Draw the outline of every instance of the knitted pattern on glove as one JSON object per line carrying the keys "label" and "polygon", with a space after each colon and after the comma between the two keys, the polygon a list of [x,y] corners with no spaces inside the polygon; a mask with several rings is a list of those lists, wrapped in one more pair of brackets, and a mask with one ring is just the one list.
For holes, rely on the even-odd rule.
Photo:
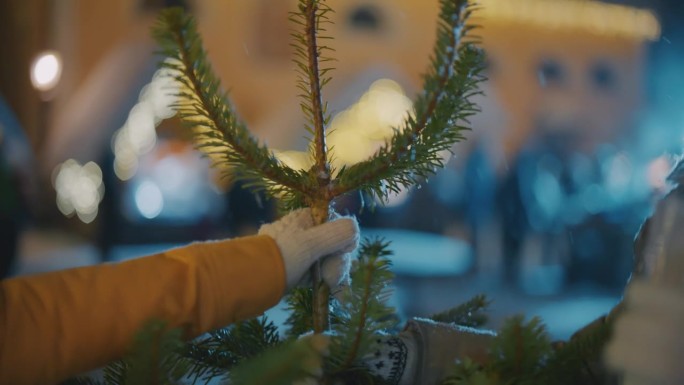
{"label": "knitted pattern on glove", "polygon": [[[375,375],[383,379],[389,385],[402,385],[407,383],[401,379],[413,379],[413,364],[409,368],[407,362],[409,351],[414,352],[415,350],[414,342],[406,336],[389,336],[378,336],[372,346],[372,352],[367,356],[363,358],[364,363],[371,371]],[[405,370],[412,371],[404,377]]]}

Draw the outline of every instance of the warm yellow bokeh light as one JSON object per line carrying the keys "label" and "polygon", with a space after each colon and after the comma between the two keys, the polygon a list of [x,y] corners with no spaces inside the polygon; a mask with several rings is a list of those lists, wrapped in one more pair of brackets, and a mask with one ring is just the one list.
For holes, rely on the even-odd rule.
{"label": "warm yellow bokeh light", "polygon": [[170,69],[162,68],[155,73],[151,82],[141,90],[138,103],[132,108],[124,126],[115,132],[112,141],[112,149],[115,155],[114,166],[114,172],[119,179],[124,181],[133,177],[137,171],[140,156],[151,151],[157,142],[156,127],[161,121],[175,115],[175,110],[173,106],[177,100],[179,85]]}
{"label": "warm yellow bokeh light", "polygon": [[53,173],[53,185],[57,193],[56,202],[58,208],[63,215],[70,217],[76,214],[81,221],[85,223],[90,223],[96,218],[99,204],[104,196],[104,187],[102,179],[102,172],[99,166],[93,162],[89,162],[82,166],[77,161],[70,159],[59,165],[55,169]]}
{"label": "warm yellow bokeh light", "polygon": [[62,62],[59,54],[53,51],[46,51],[39,54],[34,60],[31,66],[30,73],[31,82],[34,87],[40,91],[48,91],[56,86],[60,79],[62,71]]}
{"label": "warm yellow bokeh light", "polygon": [[478,0],[479,9],[475,18],[481,18],[484,22],[519,23],[541,26],[552,29],[576,29],[585,30],[598,35],[602,35],[654,41],[660,37],[661,29],[660,24],[655,15],[651,11],[617,4],[610,4],[589,0]]}
{"label": "warm yellow bokeh light", "polygon": [[[332,120],[330,125],[327,129],[327,143],[330,150],[331,165],[337,170],[341,167],[351,165],[368,159],[384,144],[389,140],[394,133],[394,129],[399,127],[412,110],[412,102],[406,95],[402,87],[395,81],[388,79],[381,79],[374,82],[355,104],[337,114]],[[311,156],[306,152],[294,151],[273,151],[277,158],[287,166],[297,169],[309,169],[312,164]]]}

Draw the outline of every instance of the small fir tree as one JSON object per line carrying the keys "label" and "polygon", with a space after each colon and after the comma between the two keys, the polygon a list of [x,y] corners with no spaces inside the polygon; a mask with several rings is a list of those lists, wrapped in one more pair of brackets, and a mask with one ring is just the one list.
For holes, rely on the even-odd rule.
{"label": "small fir tree", "polygon": [[[246,126],[239,120],[209,63],[193,18],[177,7],[161,12],[153,33],[166,60],[162,64],[181,85],[175,108],[180,118],[194,134],[196,146],[236,179],[242,180],[254,191],[263,191],[277,200],[284,211],[310,206],[316,223],[323,223],[331,217],[331,203],[336,197],[357,191],[381,200],[423,181],[444,166],[443,152],[462,139],[468,120],[479,109],[469,100],[478,92],[483,60],[469,20],[475,8],[469,0],[441,0],[436,41],[422,91],[416,97],[413,111],[394,132],[393,136],[373,156],[357,164],[333,169],[326,141],[326,130],[331,118],[321,90],[331,79],[331,48],[321,43],[331,37],[322,35],[332,11],[323,0],[300,0],[290,18],[296,29],[292,34],[302,111],[306,117],[305,129],[310,135],[309,151],[313,166],[306,170],[293,169],[280,162],[271,150],[252,136]],[[141,332],[130,356],[109,366],[105,371],[104,384],[125,385],[196,383],[224,377],[230,384],[251,385],[288,385],[306,378],[322,384],[383,384],[383,379],[376,376],[363,362],[379,334],[396,331],[397,322],[393,310],[385,304],[391,279],[388,243],[381,240],[364,240],[352,270],[351,287],[340,302],[330,297],[330,289],[322,282],[319,263],[312,268],[313,287],[295,289],[286,297],[290,315],[286,322],[287,332],[282,337],[273,322],[261,317],[218,330],[189,343],[180,343],[180,332],[166,330],[163,323],[154,322]],[[543,327],[536,319],[525,325],[520,317],[509,321],[492,344],[490,364],[483,366],[466,359],[456,365],[444,384],[509,384],[554,383],[554,375],[565,376],[585,364],[586,346],[596,350],[605,333],[588,333],[593,337],[572,343],[553,353]],[[465,304],[434,316],[437,321],[475,327],[484,325],[487,300],[480,295]],[[91,379],[77,379],[76,384],[99,384]]]}
{"label": "small fir tree", "polygon": [[[330,156],[326,142],[326,130],[331,118],[322,96],[322,89],[331,79],[331,48],[321,43],[331,37],[323,35],[331,9],[322,0],[300,0],[290,19],[297,29],[292,33],[301,109],[306,117],[305,129],[311,137],[310,156],[314,165],[308,170],[294,170],[278,160],[271,150],[257,141],[237,117],[209,63],[193,18],[177,8],[163,11],[153,32],[166,60],[163,65],[175,75],[182,88],[176,108],[180,117],[195,134],[197,147],[211,156],[215,163],[231,170],[234,177],[244,180],[255,191],[261,190],[278,199],[284,210],[305,206],[311,207],[315,222],[322,223],[330,218],[331,202],[334,198],[355,191],[385,199],[391,194],[425,180],[445,164],[441,152],[449,151],[456,142],[462,139],[467,119],[477,112],[477,108],[469,99],[478,92],[478,85],[481,80],[481,53],[470,34],[473,28],[466,23],[474,8],[465,0],[442,0],[436,43],[430,66],[424,78],[424,90],[417,97],[413,114],[408,116],[389,141],[366,161],[336,170],[331,167]],[[311,268],[314,285],[313,324],[316,334],[328,329],[329,290],[320,277],[320,263]]]}

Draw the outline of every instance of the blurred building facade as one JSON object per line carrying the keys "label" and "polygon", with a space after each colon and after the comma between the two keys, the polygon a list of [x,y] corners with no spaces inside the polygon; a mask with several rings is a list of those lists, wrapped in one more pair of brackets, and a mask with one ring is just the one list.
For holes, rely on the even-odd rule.
{"label": "blurred building facade", "polygon": [[[631,235],[647,210],[651,194],[658,186],[648,185],[648,171],[655,154],[642,152],[637,144],[647,96],[649,43],[660,36],[660,24],[650,11],[596,2],[537,0],[483,0],[478,32],[488,56],[485,95],[479,99],[484,112],[475,118],[469,140],[456,148],[457,157],[434,180],[402,202],[362,218],[368,226],[404,228],[462,238],[474,248],[483,265],[505,266],[517,276],[523,260],[536,264],[571,266],[577,277],[601,264],[603,273],[618,265],[618,273],[604,281],[615,286],[629,272]],[[159,235],[146,238],[164,241],[164,234],[184,233],[195,239],[209,236],[214,227],[226,226],[226,218],[250,217],[236,210],[246,207],[260,212],[260,219],[271,216],[268,206],[252,200],[248,206],[231,204],[230,199],[247,199],[234,190],[215,218],[208,214],[196,221],[189,233],[182,223],[177,232],[146,222],[144,210],[136,213],[136,198],[153,205],[165,193],[145,183],[170,160],[183,162],[175,170],[199,168],[201,175],[209,175],[208,165],[189,156],[189,144],[174,121],[162,123],[152,147],[136,161],[136,171],[123,180],[114,171],[117,132],[127,125],[143,89],[153,77],[157,60],[148,30],[162,6],[183,4],[195,12],[210,57],[240,115],[258,136],[275,148],[301,150],[305,147],[290,49],[287,15],[297,2],[292,0],[224,1],[220,0],[170,1],[124,0],[113,2],[31,0],[4,4],[0,10],[20,16],[7,29],[23,38],[11,48],[21,57],[3,76],[2,90],[18,90],[7,96],[39,153],[43,178],[68,159],[100,164],[105,191],[101,210],[107,235],[136,223]],[[419,90],[434,38],[437,1],[397,0],[328,0],[336,12],[328,34],[333,35],[337,70],[325,93],[333,112],[341,112],[358,102],[376,80],[392,79],[408,97]],[[59,52],[64,61],[60,84],[48,94],[32,94],[29,83],[7,73],[27,73],[29,57],[37,50],[50,48]],[[219,202],[209,183],[200,189],[204,202]],[[117,235],[116,241],[125,241],[142,230]],[[592,240],[598,237],[614,247],[606,249]]]}

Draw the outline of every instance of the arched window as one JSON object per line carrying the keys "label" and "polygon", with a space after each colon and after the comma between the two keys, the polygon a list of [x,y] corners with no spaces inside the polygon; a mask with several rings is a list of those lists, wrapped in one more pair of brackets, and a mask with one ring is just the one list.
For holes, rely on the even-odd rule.
{"label": "arched window", "polygon": [[383,27],[382,13],[378,7],[368,4],[364,5],[361,5],[353,9],[349,14],[347,23],[350,28],[360,31],[373,32],[379,32]]}
{"label": "arched window", "polygon": [[551,87],[558,87],[564,85],[567,80],[567,72],[563,65],[558,60],[548,58],[550,59],[544,59],[539,65],[537,69],[537,76],[540,86],[544,88]]}
{"label": "arched window", "polygon": [[602,91],[612,91],[617,85],[617,75],[613,66],[608,61],[598,61],[591,66],[588,74],[590,83],[595,90]]}

